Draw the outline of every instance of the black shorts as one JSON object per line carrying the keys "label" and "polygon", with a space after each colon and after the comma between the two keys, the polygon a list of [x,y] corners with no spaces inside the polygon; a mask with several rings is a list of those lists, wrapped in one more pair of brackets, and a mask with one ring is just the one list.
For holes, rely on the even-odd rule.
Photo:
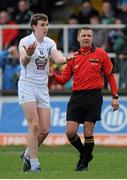
{"label": "black shorts", "polygon": [[103,100],[101,91],[100,89],[98,90],[91,90],[85,91],[87,90],[78,91],[74,91],[72,94],[67,107],[67,118],[66,116],[67,121],[75,121],[79,123],[84,123],[84,121],[88,121],[93,122],[95,123],[97,120],[101,120],[101,109]]}

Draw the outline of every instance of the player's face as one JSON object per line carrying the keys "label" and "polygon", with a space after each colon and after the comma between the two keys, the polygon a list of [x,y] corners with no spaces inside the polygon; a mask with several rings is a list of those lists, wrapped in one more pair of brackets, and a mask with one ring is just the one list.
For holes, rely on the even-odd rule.
{"label": "player's face", "polygon": [[34,32],[40,36],[40,35],[45,36],[47,35],[48,29],[48,21],[40,20],[38,20],[37,25],[35,25],[33,26]]}
{"label": "player's face", "polygon": [[90,30],[81,30],[79,34],[78,35],[77,39],[79,43],[81,48],[88,48],[92,46],[93,38],[93,32]]}

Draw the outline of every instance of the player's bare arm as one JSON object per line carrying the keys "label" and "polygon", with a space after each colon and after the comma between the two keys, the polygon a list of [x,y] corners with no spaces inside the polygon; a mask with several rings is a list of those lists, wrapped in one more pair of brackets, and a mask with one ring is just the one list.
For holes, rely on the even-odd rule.
{"label": "player's bare arm", "polygon": [[72,53],[66,57],[62,55],[63,54],[59,51],[55,49],[52,49],[51,52],[51,56],[56,63],[59,64],[61,64],[68,63],[66,62],[74,58],[75,58],[78,53],[77,52],[73,53]]}

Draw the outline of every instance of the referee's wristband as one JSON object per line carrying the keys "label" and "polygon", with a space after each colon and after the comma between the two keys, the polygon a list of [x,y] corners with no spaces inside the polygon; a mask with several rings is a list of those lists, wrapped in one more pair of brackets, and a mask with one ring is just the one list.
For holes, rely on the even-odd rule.
{"label": "referee's wristband", "polygon": [[118,95],[113,95],[112,98],[114,99],[118,99]]}
{"label": "referee's wristband", "polygon": [[26,54],[25,57],[30,60],[32,56],[30,56]]}

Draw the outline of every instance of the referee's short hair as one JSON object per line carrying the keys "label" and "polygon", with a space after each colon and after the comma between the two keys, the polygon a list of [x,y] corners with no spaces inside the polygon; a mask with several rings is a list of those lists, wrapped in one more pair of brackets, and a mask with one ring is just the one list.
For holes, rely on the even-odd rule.
{"label": "referee's short hair", "polygon": [[93,31],[90,27],[86,26],[79,28],[77,33],[77,37],[79,35],[82,30],[91,30],[93,33]]}

